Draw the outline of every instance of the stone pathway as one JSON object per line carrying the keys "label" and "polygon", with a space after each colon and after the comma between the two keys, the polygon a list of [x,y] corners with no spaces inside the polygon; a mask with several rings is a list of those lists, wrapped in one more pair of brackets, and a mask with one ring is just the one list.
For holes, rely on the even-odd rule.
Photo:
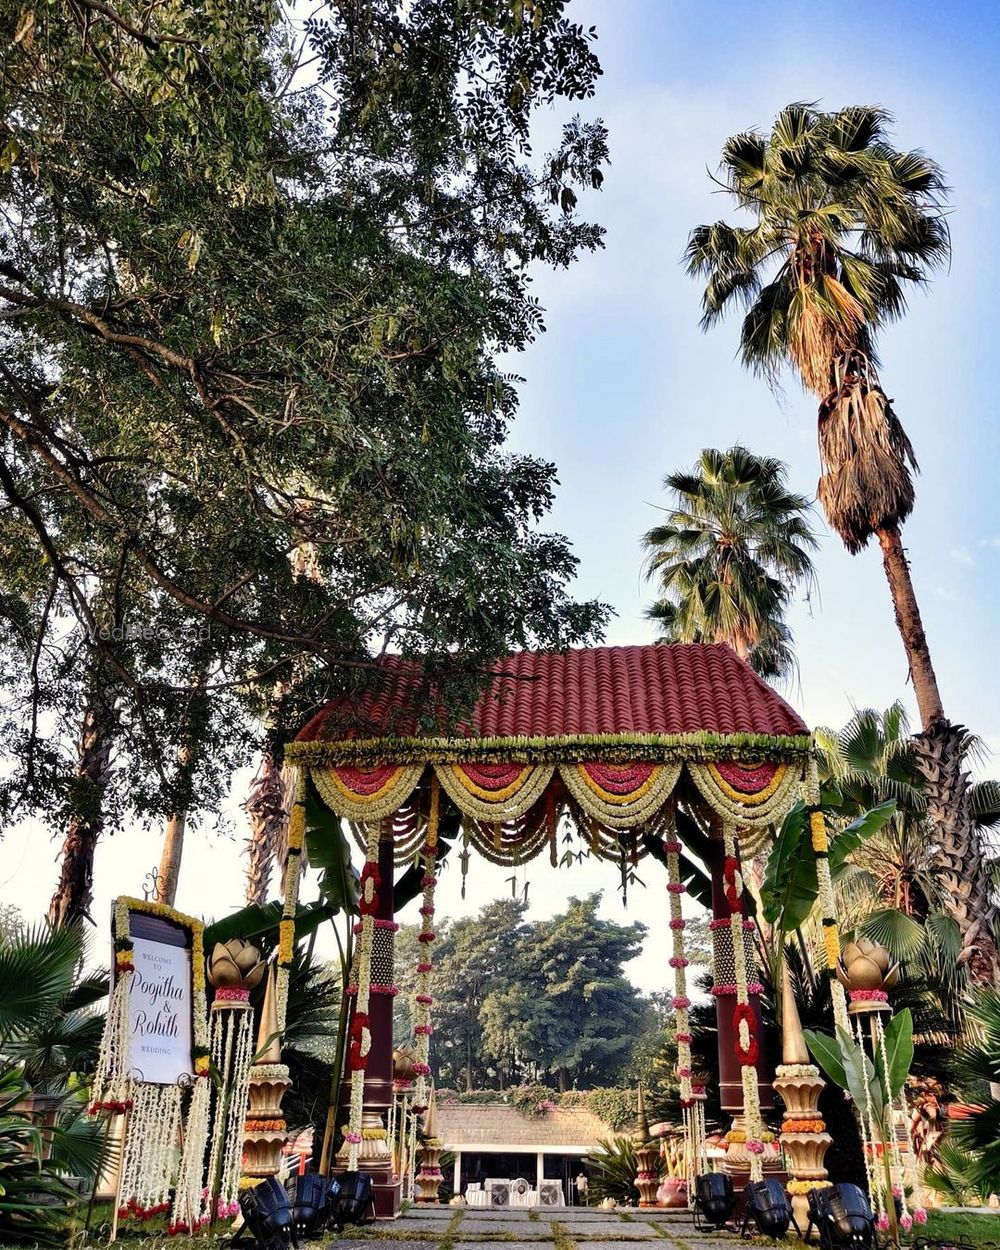
{"label": "stone pathway", "polygon": [[475,1208],[411,1207],[398,1221],[367,1226],[361,1230],[348,1230],[344,1240],[337,1240],[334,1250],[372,1250],[373,1244],[392,1250],[408,1246],[418,1250],[608,1250],[725,1250],[724,1242],[736,1240],[732,1233],[698,1233],[688,1212],[656,1209],[611,1211],[575,1207],[496,1211]]}

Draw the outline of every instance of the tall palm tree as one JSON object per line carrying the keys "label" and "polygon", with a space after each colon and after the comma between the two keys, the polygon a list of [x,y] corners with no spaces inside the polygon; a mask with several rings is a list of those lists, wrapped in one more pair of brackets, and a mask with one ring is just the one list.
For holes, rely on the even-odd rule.
{"label": "tall palm tree", "polygon": [[949,906],[969,946],[981,935],[984,917],[970,912],[961,883],[981,869],[970,810],[962,746],[964,731],[946,718],[900,531],[913,506],[916,462],[912,446],[880,382],[876,346],[878,332],[905,312],[907,289],[924,284],[930,271],[948,261],[951,246],[944,213],[946,189],[940,168],[921,151],[896,151],[889,140],[890,114],[875,106],[853,106],[829,114],[801,102],[781,110],[769,135],[752,130],[729,138],[723,149],[720,183],[752,224],[735,226],[721,221],[694,229],[685,254],[690,274],[705,278],[702,327],[709,327],[735,306],[746,309],[741,332],[741,355],[746,366],[772,379],[788,364],[819,401],[818,432],[821,472],[818,494],[829,521],[852,555],[877,538],[921,717],[920,765],[926,781],[925,797],[938,837],[936,854],[950,893]]}
{"label": "tall palm tree", "polygon": [[814,571],[809,552],[817,543],[808,523],[809,504],[805,497],[787,490],[785,465],[777,459],[756,456],[741,445],[726,450],[704,449],[692,472],[674,472],[663,480],[671,499],[665,523],[649,530],[642,540],[647,551],[646,576],[656,580],[661,596],[647,614],[660,624],[663,640],[678,642],[725,642],[766,677],[783,676],[794,666],[790,632],[783,617],[796,586],[813,582]]}
{"label": "tall palm tree", "polygon": [[[928,814],[927,788],[902,702],[897,702],[883,712],[868,708],[858,710],[841,730],[817,728],[822,780],[836,788],[839,813],[848,820],[891,798],[897,806],[892,820],[853,853],[851,869],[842,876],[838,885],[843,910],[863,931],[890,947],[897,958],[920,962],[925,974],[939,983],[956,1019],[969,972],[984,972],[981,947],[964,945],[964,935],[949,911],[951,883],[936,854],[936,832]],[[1000,784],[988,780],[969,787],[969,811],[979,839],[987,836],[1000,818]],[[979,915],[989,909],[989,884],[984,873],[960,882],[968,910]],[[964,736],[963,753],[974,753],[978,746],[970,735]]]}

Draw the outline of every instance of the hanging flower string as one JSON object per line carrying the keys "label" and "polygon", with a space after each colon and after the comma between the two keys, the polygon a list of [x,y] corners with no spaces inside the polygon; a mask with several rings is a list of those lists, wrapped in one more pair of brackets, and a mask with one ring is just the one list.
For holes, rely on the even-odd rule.
{"label": "hanging flower string", "polygon": [[298,768],[295,776],[292,807],[288,829],[282,912],[279,924],[279,941],[275,990],[276,1011],[279,1034],[284,1035],[286,1024],[289,980],[294,959],[295,933],[295,919],[298,904],[301,870],[301,861],[304,843],[306,822],[306,778],[304,769]]}
{"label": "hanging flower string", "polygon": [[736,989],[736,1004],[733,1015],[733,1025],[737,1034],[736,1053],[740,1063],[744,1111],[747,1128],[746,1149],[750,1156],[750,1180],[762,1180],[764,1144],[756,1063],[759,1056],[759,1044],[754,1034],[755,1016],[749,1002],[750,989],[744,940],[743,881],[736,853],[735,828],[727,822],[724,827],[724,884],[730,912],[729,922],[732,942]]}
{"label": "hanging flower string", "polygon": [[352,1017],[348,1046],[348,1067],[351,1075],[349,1124],[345,1137],[349,1147],[347,1171],[357,1173],[360,1147],[363,1139],[361,1130],[363,1113],[365,1075],[371,1044],[370,1019],[369,1015],[371,974],[376,912],[379,904],[377,891],[381,883],[378,864],[380,825],[372,822],[367,828],[366,860],[361,876],[361,895],[359,905],[361,916],[361,929],[358,953],[357,996]]}
{"label": "hanging flower string", "polygon": [[669,963],[674,972],[674,994],[672,1002],[675,1010],[675,1035],[677,1046],[677,1074],[679,1079],[681,1106],[686,1109],[692,1107],[691,1058],[690,1000],[688,996],[686,970],[690,963],[686,955],[681,901],[684,889],[680,876],[680,855],[682,847],[672,830],[671,835],[662,843],[666,855],[669,881],[668,890],[673,951]]}
{"label": "hanging flower string", "polygon": [[815,758],[810,761],[805,787],[806,812],[809,826],[810,838],[816,866],[819,901],[827,975],[830,980],[835,1023],[838,1028],[850,1030],[845,990],[837,978],[836,971],[841,952],[832,880],[829,865],[829,845],[825,819],[820,804],[820,794],[817,764]]}
{"label": "hanging flower string", "polygon": [[417,970],[417,987],[414,1016],[415,1021],[416,1057],[413,1068],[417,1078],[413,1110],[417,1115],[425,1111],[428,1103],[429,1047],[432,1033],[431,1014],[433,999],[431,992],[433,965],[430,947],[436,936],[433,925],[440,804],[440,792],[438,777],[435,773],[431,778],[430,801],[426,842],[422,850],[424,867],[422,904],[420,910],[422,921],[418,942],[421,948]]}

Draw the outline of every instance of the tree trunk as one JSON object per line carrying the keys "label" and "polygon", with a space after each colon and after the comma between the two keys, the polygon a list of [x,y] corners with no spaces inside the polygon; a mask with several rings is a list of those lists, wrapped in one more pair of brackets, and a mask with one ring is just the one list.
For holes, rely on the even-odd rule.
{"label": "tree trunk", "polygon": [[943,707],[905,552],[897,525],[876,532],[882,552],[883,563],[892,598],[896,622],[906,653],[923,729],[926,733],[934,725],[945,720]]}
{"label": "tree trunk", "polygon": [[286,783],[279,760],[269,751],[264,757],[260,771],[251,784],[249,796],[244,806],[249,818],[251,835],[247,843],[248,862],[247,871],[246,901],[248,905],[263,905],[267,900],[274,861],[289,815],[286,799]]}
{"label": "tree trunk", "polygon": [[113,706],[99,696],[90,701],[84,712],[78,754],[72,812],[62,850],[62,860],[58,885],[50,903],[47,919],[55,926],[72,923],[82,917],[94,922],[90,912],[92,901],[94,854],[103,826],[103,796],[110,774]]}
{"label": "tree trunk", "polygon": [[935,832],[934,859],[948,896],[947,907],[962,933],[963,961],[969,961],[976,980],[993,981],[997,955],[989,931],[993,908],[982,869],[981,847],[969,805],[969,778],[964,759],[964,728],[948,721],[945,714],[898,525],[877,531],[894,608],[896,622],[906,651],[923,730],[915,737],[917,766],[923,778],[928,818]]}
{"label": "tree trunk", "polygon": [[175,903],[185,834],[187,811],[181,811],[171,815],[168,819],[157,877],[155,897],[157,901],[173,907]]}

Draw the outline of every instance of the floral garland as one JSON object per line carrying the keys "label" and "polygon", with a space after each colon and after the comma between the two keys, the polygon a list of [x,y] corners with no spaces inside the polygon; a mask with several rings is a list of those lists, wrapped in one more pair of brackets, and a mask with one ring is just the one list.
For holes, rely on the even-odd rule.
{"label": "floral garland", "polygon": [[478,775],[483,782],[487,779],[476,773],[473,765],[441,764],[434,768],[436,778],[447,794],[463,813],[485,823],[500,823],[516,819],[526,813],[542,796],[554,773],[554,767],[548,766],[511,768],[504,771],[517,775],[510,783],[493,790],[475,780]]}
{"label": "floral garland", "polygon": [[373,823],[368,826],[367,835],[366,860],[361,877],[361,894],[359,905],[362,925],[358,951],[357,996],[351,1021],[348,1049],[348,1066],[350,1073],[350,1108],[348,1129],[344,1136],[349,1147],[347,1171],[357,1173],[362,1135],[361,1129],[363,1114],[365,1076],[371,1044],[369,1009],[372,956],[374,942],[375,916],[379,903],[377,890],[381,884],[378,865],[380,827]]}
{"label": "floral garland", "polygon": [[[316,789],[328,806],[342,818],[367,824],[379,822],[395,813],[404,805],[418,784],[424,771],[425,763],[390,765],[382,759],[368,768],[362,763],[343,761],[323,767],[314,765],[311,774]],[[287,748],[286,759],[300,759],[303,755]]]}
{"label": "floral garland", "polygon": [[[680,877],[680,855],[682,847],[672,830],[672,835],[662,843],[667,859],[669,904],[673,951],[669,963],[674,971],[674,995],[672,1001],[675,1011],[675,1038],[677,1045],[677,1074],[680,1084],[680,1098],[682,1109],[693,1106],[691,1032],[689,1015],[690,1001],[687,991],[686,970],[690,962],[685,953],[684,928],[681,899],[684,887]],[[693,1142],[688,1145],[693,1151]]]}
{"label": "floral garland", "polygon": [[787,1183],[786,1188],[789,1195],[794,1196],[806,1196],[812,1191],[831,1188],[834,1182],[828,1180],[792,1180]]}
{"label": "floral garland", "polygon": [[836,907],[829,865],[829,844],[824,815],[819,805],[820,797],[817,763],[814,758],[810,761],[805,788],[805,796],[811,843],[817,872],[818,892],[827,974],[830,980],[835,1022],[837,1028],[850,1029],[845,990],[836,975],[841,950],[836,914]]}
{"label": "floral garland", "polygon": [[431,1009],[433,1002],[431,981],[433,969],[430,947],[436,937],[433,928],[438,833],[440,809],[440,793],[435,776],[432,780],[426,844],[423,849],[424,868],[422,904],[420,910],[422,925],[418,940],[422,948],[417,967],[417,987],[415,996],[414,1027],[416,1058],[412,1068],[417,1077],[413,1105],[414,1113],[421,1114],[428,1106],[429,1049],[432,1032]]}
{"label": "floral garland", "polygon": [[724,846],[728,882],[731,877],[733,889],[727,892],[727,901],[730,907],[730,924],[737,991],[733,1022],[737,1035],[737,1056],[740,1061],[744,1111],[747,1127],[746,1149],[750,1156],[750,1181],[761,1181],[763,1173],[764,1131],[761,1115],[756,1061],[759,1056],[759,1045],[753,1033],[755,1018],[749,1004],[748,974],[743,936],[744,927],[743,908],[743,883],[736,856],[736,837],[734,827],[728,823],[724,825]]}
{"label": "floral garland", "polygon": [[825,1122],[821,1119],[789,1119],[782,1122],[781,1131],[782,1136],[801,1133],[810,1134],[819,1134],[825,1132]]}
{"label": "floral garland", "polygon": [[279,1035],[284,1035],[286,1025],[289,979],[294,958],[295,934],[295,918],[297,911],[306,822],[306,777],[303,769],[297,769],[295,774],[292,807],[289,820],[284,878],[282,913],[279,923],[279,941],[275,990],[276,1013]]}
{"label": "floral garland", "polygon": [[487,763],[561,763],[575,754],[578,759],[606,759],[619,763],[635,760],[659,763],[686,763],[690,761],[736,761],[758,766],[763,759],[780,763],[805,762],[815,746],[810,735],[779,735],[748,733],[723,734],[707,731],[682,734],[629,733],[558,735],[547,737],[512,736],[466,737],[376,737],[365,739],[314,739],[289,743],[285,750],[286,761],[316,769],[340,766],[348,762],[358,766],[376,767],[391,762],[407,764],[475,761]]}
{"label": "floral garland", "polygon": [[715,764],[688,762],[688,771],[704,799],[726,822],[740,829],[742,838],[748,831],[773,824],[793,803],[802,781],[802,768],[786,763],[778,763],[774,776],[777,780],[773,785],[769,782],[761,791],[741,792],[728,782]]}
{"label": "floral garland", "polygon": [[[680,764],[655,765],[644,761],[635,775],[636,789],[630,793],[612,792],[607,785],[601,785],[587,770],[597,768],[597,762],[561,764],[559,771],[568,792],[583,811],[609,829],[618,830],[633,828],[650,820],[664,805],[673,791],[681,771]],[[627,776],[624,766],[619,766],[617,772]]]}

